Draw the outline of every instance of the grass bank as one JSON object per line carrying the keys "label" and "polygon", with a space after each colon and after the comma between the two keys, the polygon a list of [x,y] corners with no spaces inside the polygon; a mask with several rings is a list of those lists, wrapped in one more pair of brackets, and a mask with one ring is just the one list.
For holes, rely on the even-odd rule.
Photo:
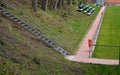
{"label": "grass bank", "polygon": [[[0,15],[0,75],[119,75],[120,73],[119,68],[120,70],[120,67],[118,66],[109,66],[103,65],[85,64],[81,63],[73,62],[67,60],[57,52],[50,48],[45,45],[34,36],[30,33],[24,29],[16,25],[17,24],[13,22],[4,16],[2,15]],[[47,11],[47,12],[40,10],[36,13],[33,13],[30,7],[22,5],[21,3],[16,3],[17,0],[10,0],[14,2],[13,5],[17,10],[19,11],[15,10],[14,11],[7,9],[22,20],[28,23],[32,24],[28,19],[29,18],[34,22],[38,24],[38,25],[35,26],[34,23],[33,26],[39,29],[39,27],[44,30],[47,31],[47,29],[43,29],[45,25],[47,28],[51,27],[51,28],[49,32],[55,31],[54,32],[59,34],[61,36],[66,34],[67,35],[67,27],[65,27],[65,30],[64,29],[60,29],[59,26],[64,26],[65,22],[62,17],[61,19],[60,16],[60,15],[58,11]],[[86,15],[79,12],[73,12],[76,13],[81,17],[81,19],[85,17]],[[62,20],[62,25],[60,21],[60,23],[61,25],[56,24],[56,21],[58,20]],[[64,30],[66,33],[61,34],[59,33],[63,33],[59,30]],[[44,26],[40,25],[42,21]],[[72,30],[71,24],[68,28],[71,27],[70,29]],[[54,29],[54,27],[57,28],[58,26],[58,30],[56,29]],[[30,2],[27,0],[23,0],[21,1],[26,1]],[[67,18],[68,23],[69,22],[69,18]],[[22,11],[21,13],[21,9],[25,11],[24,12]],[[74,34],[72,34],[72,37],[74,37]],[[69,37],[65,36],[67,37],[65,38],[71,38]],[[7,4],[11,4],[10,2]],[[71,9],[75,11],[77,10]],[[55,24],[51,24],[51,23],[55,23]],[[44,32],[42,33],[46,33],[48,32]],[[21,17],[23,16],[24,14],[24,17]],[[48,18],[49,16],[50,18],[50,19]],[[65,20],[67,19],[65,18],[64,18]],[[47,34],[46,34],[47,36],[49,35]],[[22,12],[22,16],[21,15]],[[45,18],[45,22],[44,20]]]}
{"label": "grass bank", "polygon": [[[86,32],[95,18],[100,8],[96,6],[92,6],[97,9],[95,11],[91,16],[89,16],[88,15],[81,13],[83,12],[78,12],[75,6],[69,6],[67,5],[62,8],[63,9],[50,10],[44,11],[39,8],[37,12],[33,12],[30,5],[29,2],[26,2],[26,5],[22,4],[23,3],[19,3],[16,1],[6,1],[6,3],[10,5],[15,10],[9,10],[9,9],[7,10],[11,12],[11,13],[15,15],[24,21],[31,25],[38,30],[44,34],[50,39],[52,40],[59,45],[65,49],[69,51],[67,52],[74,53],[76,51],[79,44]],[[28,3],[29,5],[27,5]]]}

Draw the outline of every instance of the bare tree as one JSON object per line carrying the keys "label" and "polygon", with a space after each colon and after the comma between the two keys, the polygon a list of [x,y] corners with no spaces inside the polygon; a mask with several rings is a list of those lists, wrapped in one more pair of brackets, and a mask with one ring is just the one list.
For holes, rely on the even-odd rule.
{"label": "bare tree", "polygon": [[67,0],[67,4],[70,5],[71,4],[71,0]]}
{"label": "bare tree", "polygon": [[33,11],[37,11],[37,0],[32,0],[32,7]]}
{"label": "bare tree", "polygon": [[40,4],[41,2],[41,7],[43,10],[47,10],[48,2],[48,0],[39,0],[41,1]]}
{"label": "bare tree", "polygon": [[[47,8],[52,9],[50,10],[55,10],[55,9],[63,7],[64,4],[71,5],[72,2],[75,2],[75,0],[39,0],[39,4],[40,2],[41,7],[43,10],[47,10]],[[78,0],[78,1],[79,1],[80,0]]]}

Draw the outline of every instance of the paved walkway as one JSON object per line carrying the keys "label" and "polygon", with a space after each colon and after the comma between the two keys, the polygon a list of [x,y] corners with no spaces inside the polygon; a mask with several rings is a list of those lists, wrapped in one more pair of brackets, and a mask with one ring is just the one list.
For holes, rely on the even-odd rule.
{"label": "paved walkway", "polygon": [[89,54],[88,41],[89,38],[92,39],[99,24],[99,22],[102,16],[106,6],[103,6],[100,10],[97,16],[90,29],[83,40],[79,47],[78,51],[77,51],[76,55],[68,56],[65,57],[68,59],[74,61],[88,63],[101,64],[114,65],[118,65],[119,64],[119,60],[113,60],[103,59],[93,58],[89,58]]}

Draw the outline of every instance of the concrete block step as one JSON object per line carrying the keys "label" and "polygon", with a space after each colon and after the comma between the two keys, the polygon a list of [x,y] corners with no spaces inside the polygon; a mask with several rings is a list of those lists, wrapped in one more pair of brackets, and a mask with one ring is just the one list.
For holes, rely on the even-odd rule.
{"label": "concrete block step", "polygon": [[20,24],[23,23],[19,21],[22,21],[18,19],[14,19],[15,22],[20,22]]}
{"label": "concrete block step", "polygon": [[9,14],[10,15],[5,15],[8,17],[13,17],[13,15]]}
{"label": "concrete block step", "polygon": [[19,24],[25,24],[25,23],[18,19],[19,20],[15,19],[17,20],[13,20],[15,21]]}
{"label": "concrete block step", "polygon": [[4,10],[0,10],[0,12],[6,12]]}
{"label": "concrete block step", "polygon": [[10,18],[13,19],[17,19],[15,16],[11,15]]}
{"label": "concrete block step", "polygon": [[19,25],[22,26],[27,25],[24,23],[22,24]]}
{"label": "concrete block step", "polygon": [[2,12],[7,15],[9,14],[10,16],[10,13],[5,11],[6,12]]}
{"label": "concrete block step", "polygon": [[62,48],[57,45],[49,39],[47,38],[37,30],[36,30],[22,21],[18,19],[18,18],[6,11],[2,8],[0,8],[0,12],[2,13],[17,23],[22,27],[23,27],[28,30],[30,31],[35,35],[44,43],[49,46],[53,48],[57,51],[63,55],[66,55],[67,53],[67,51],[66,51]]}
{"label": "concrete block step", "polygon": [[29,26],[28,30],[31,31],[33,30],[33,28]]}

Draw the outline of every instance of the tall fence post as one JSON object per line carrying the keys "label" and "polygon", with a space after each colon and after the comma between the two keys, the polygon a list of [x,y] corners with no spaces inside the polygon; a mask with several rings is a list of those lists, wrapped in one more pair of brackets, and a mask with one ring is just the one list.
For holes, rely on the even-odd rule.
{"label": "tall fence post", "polygon": [[88,43],[89,51],[89,59],[91,57],[90,52],[91,52],[90,47],[91,49],[92,40],[90,39],[88,39]]}
{"label": "tall fence post", "polygon": [[120,64],[120,46],[119,48],[119,66]]}
{"label": "tall fence post", "polygon": [[[119,53],[118,58],[118,65],[120,65],[120,46],[117,46],[113,45],[115,46],[110,45],[106,45],[96,44],[91,44],[91,46],[97,46],[104,47],[117,48],[118,51],[119,49],[118,55]],[[89,58],[90,56],[90,52],[89,53]],[[90,51],[90,49],[88,50]]]}
{"label": "tall fence post", "polygon": [[90,54],[90,46],[89,49],[89,59],[91,57]]}

